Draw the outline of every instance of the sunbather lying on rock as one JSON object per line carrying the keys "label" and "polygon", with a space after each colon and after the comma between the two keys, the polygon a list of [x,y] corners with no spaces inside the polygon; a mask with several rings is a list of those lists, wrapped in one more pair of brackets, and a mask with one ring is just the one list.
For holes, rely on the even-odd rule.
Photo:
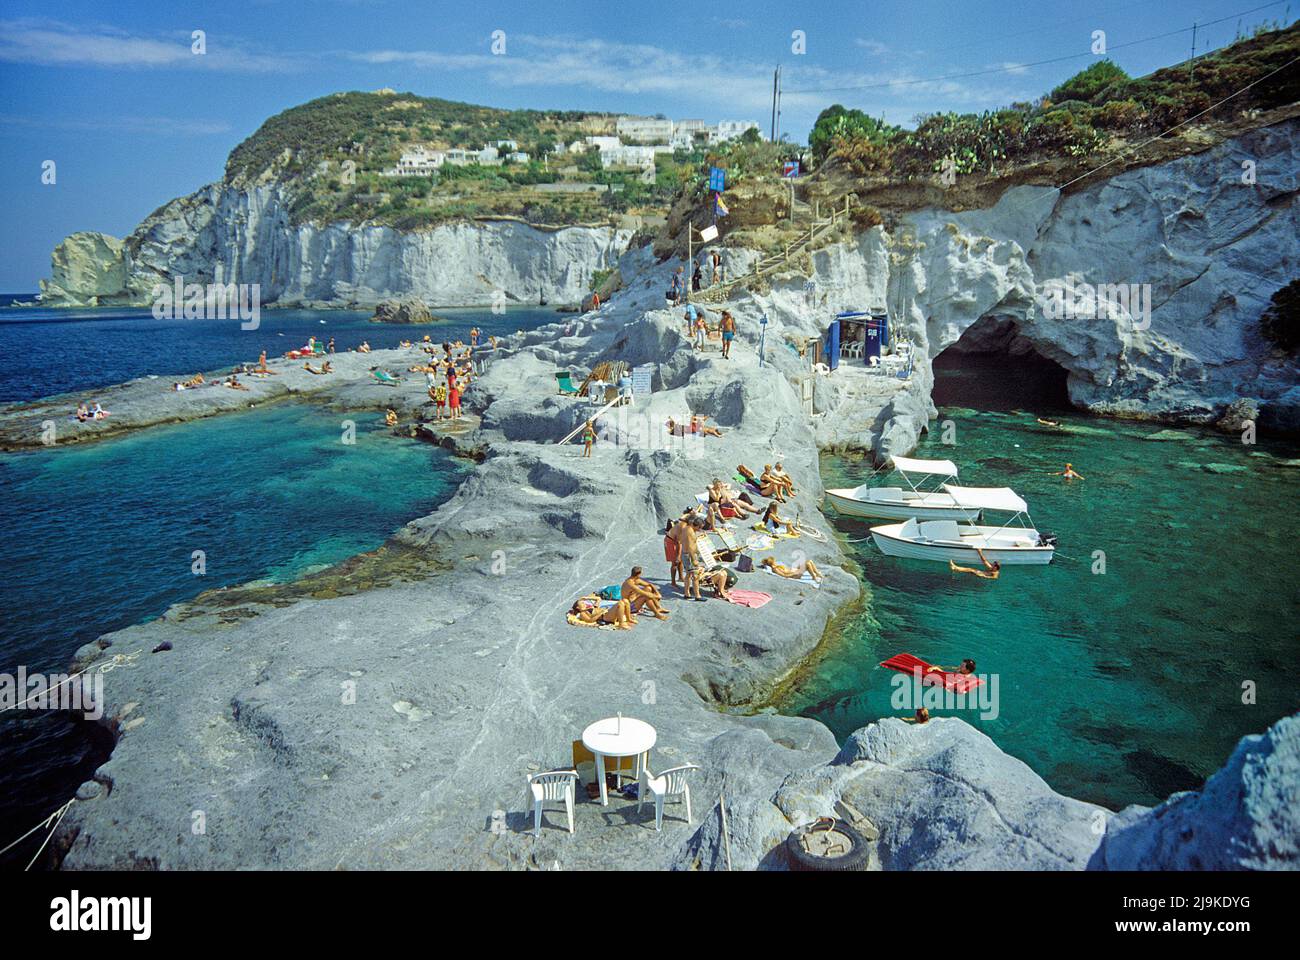
{"label": "sunbather lying on rock", "polygon": [[661,607],[662,594],[656,586],[642,577],[642,567],[632,567],[630,575],[621,585],[621,596],[630,602],[631,614],[639,613],[643,607],[658,619],[666,620],[670,614]]}
{"label": "sunbather lying on rock", "polygon": [[317,375],[322,375],[332,373],[332,367],[330,361],[325,360],[320,369],[314,368],[310,362],[304,363],[304,368],[310,373]]}
{"label": "sunbather lying on rock", "polygon": [[588,596],[575,601],[569,613],[585,623],[613,624],[617,629],[630,629],[635,620],[632,616],[630,602],[625,599],[615,601],[612,607],[605,608],[599,607],[598,599],[592,596]]}
{"label": "sunbather lying on rock", "polygon": [[806,572],[815,581],[821,582],[823,576],[812,560],[808,559],[801,560],[792,567],[788,567],[777,562],[771,556],[762,560],[760,565],[783,577],[791,579],[802,579]]}
{"label": "sunbather lying on rock", "polygon": [[258,363],[252,372],[259,374],[265,374],[278,375],[276,371],[271,371],[267,364],[267,355],[265,350],[262,350],[259,356]]}
{"label": "sunbather lying on rock", "polygon": [[692,414],[689,429],[691,433],[697,433],[703,436],[722,436],[722,432],[716,428],[709,426],[703,422],[708,416],[702,417],[697,414]]}
{"label": "sunbather lying on rock", "polygon": [[238,381],[237,376],[233,374],[224,381],[224,386],[233,389],[245,391],[250,390],[247,386]]}

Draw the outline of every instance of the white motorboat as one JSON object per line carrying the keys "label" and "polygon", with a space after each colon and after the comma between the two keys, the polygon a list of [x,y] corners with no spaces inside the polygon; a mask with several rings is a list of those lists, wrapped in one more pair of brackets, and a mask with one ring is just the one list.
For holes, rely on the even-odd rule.
{"label": "white motorboat", "polygon": [[[951,461],[914,459],[894,456],[890,458],[890,464],[907,485],[907,489],[897,486],[871,486],[864,484],[854,488],[827,489],[826,495],[839,513],[857,517],[903,520],[908,519],[978,521],[981,511],[958,504],[950,494],[938,489],[924,489],[927,482],[939,477],[939,482],[957,479],[957,467]],[[919,484],[913,482],[912,476],[920,477]]]}
{"label": "white motorboat", "polygon": [[1027,503],[1009,488],[966,488],[944,483],[944,489],[958,503],[971,509],[1011,514],[1011,519],[1003,526],[968,524],[950,520],[923,520],[913,517],[903,522],[872,527],[870,532],[875,543],[884,554],[904,558],[954,562],[979,569],[985,568],[982,559],[1001,564],[1049,564],[1054,556],[1055,537],[1041,533],[1033,527],[1012,525],[1022,516],[1030,523]]}

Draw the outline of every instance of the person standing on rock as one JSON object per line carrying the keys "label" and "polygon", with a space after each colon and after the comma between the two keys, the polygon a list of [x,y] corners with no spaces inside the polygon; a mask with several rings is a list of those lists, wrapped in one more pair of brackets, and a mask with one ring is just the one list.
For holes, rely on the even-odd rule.
{"label": "person standing on rock", "polygon": [[682,299],[683,289],[683,268],[679,266],[673,274],[668,294],[668,298],[674,307],[680,305]]}
{"label": "person standing on rock", "polygon": [[684,587],[684,579],[680,551],[680,546],[676,537],[676,522],[669,520],[666,524],[664,535],[664,543],[665,559],[670,565],[670,581],[672,586],[679,586],[679,576],[682,581],[680,585]]}
{"label": "person standing on rock", "polygon": [[328,341],[327,352],[333,355],[336,351],[335,344],[335,339],[331,336]]}
{"label": "person standing on rock", "polygon": [[477,346],[479,341],[480,333],[479,328],[475,327],[470,330],[470,340],[471,350]]}
{"label": "person standing on rock", "polygon": [[704,525],[703,519],[697,516],[692,516],[689,521],[684,520],[679,523],[676,532],[684,579],[683,595],[689,599],[693,593],[693,599],[699,602],[705,602],[700,592],[700,581],[703,570],[703,565],[699,550],[697,535]]}
{"label": "person standing on rock", "polygon": [[449,419],[456,421],[460,419],[461,401],[460,391],[454,376],[449,377],[447,395],[449,410]]}
{"label": "person standing on rock", "polygon": [[582,435],[584,446],[583,458],[590,458],[593,446],[596,439],[596,433],[593,421],[589,420],[585,424]]}
{"label": "person standing on rock", "polygon": [[445,384],[439,383],[430,387],[429,394],[435,405],[436,409],[435,420],[443,420],[448,396],[448,390]]}
{"label": "person standing on rock", "polygon": [[722,278],[721,258],[719,251],[715,250],[710,254],[712,269],[712,283],[716,285],[721,282]]}
{"label": "person standing on rock", "polygon": [[735,321],[729,311],[723,310],[721,316],[720,326],[722,338],[722,352],[721,356],[725,359],[729,358],[729,352],[735,336],[736,328]]}

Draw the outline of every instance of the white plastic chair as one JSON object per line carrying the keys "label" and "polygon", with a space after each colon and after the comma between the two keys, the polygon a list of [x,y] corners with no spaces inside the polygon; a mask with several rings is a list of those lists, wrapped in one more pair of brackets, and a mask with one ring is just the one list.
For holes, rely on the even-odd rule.
{"label": "white plastic chair", "polygon": [[653,796],[655,804],[656,831],[661,830],[665,797],[681,796],[686,808],[686,820],[689,825],[692,821],[689,786],[687,782],[687,774],[691,771],[700,769],[698,765],[690,763],[666,770],[657,776],[652,775],[647,769],[643,769],[638,791],[638,809],[648,796]]}
{"label": "white plastic chair", "polygon": [[576,770],[558,770],[528,776],[528,789],[533,801],[534,836],[540,836],[541,821],[544,802],[562,800],[566,808],[569,832],[574,833],[574,817],[575,787],[578,776]]}

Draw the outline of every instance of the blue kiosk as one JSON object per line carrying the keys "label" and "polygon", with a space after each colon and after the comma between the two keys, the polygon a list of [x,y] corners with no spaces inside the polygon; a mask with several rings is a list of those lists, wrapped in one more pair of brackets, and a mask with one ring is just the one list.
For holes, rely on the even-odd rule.
{"label": "blue kiosk", "polygon": [[889,328],[887,311],[848,311],[840,313],[828,326],[823,341],[824,362],[831,371],[837,369],[842,355],[850,360],[858,360],[864,365],[870,365],[870,358],[882,356],[889,342]]}

